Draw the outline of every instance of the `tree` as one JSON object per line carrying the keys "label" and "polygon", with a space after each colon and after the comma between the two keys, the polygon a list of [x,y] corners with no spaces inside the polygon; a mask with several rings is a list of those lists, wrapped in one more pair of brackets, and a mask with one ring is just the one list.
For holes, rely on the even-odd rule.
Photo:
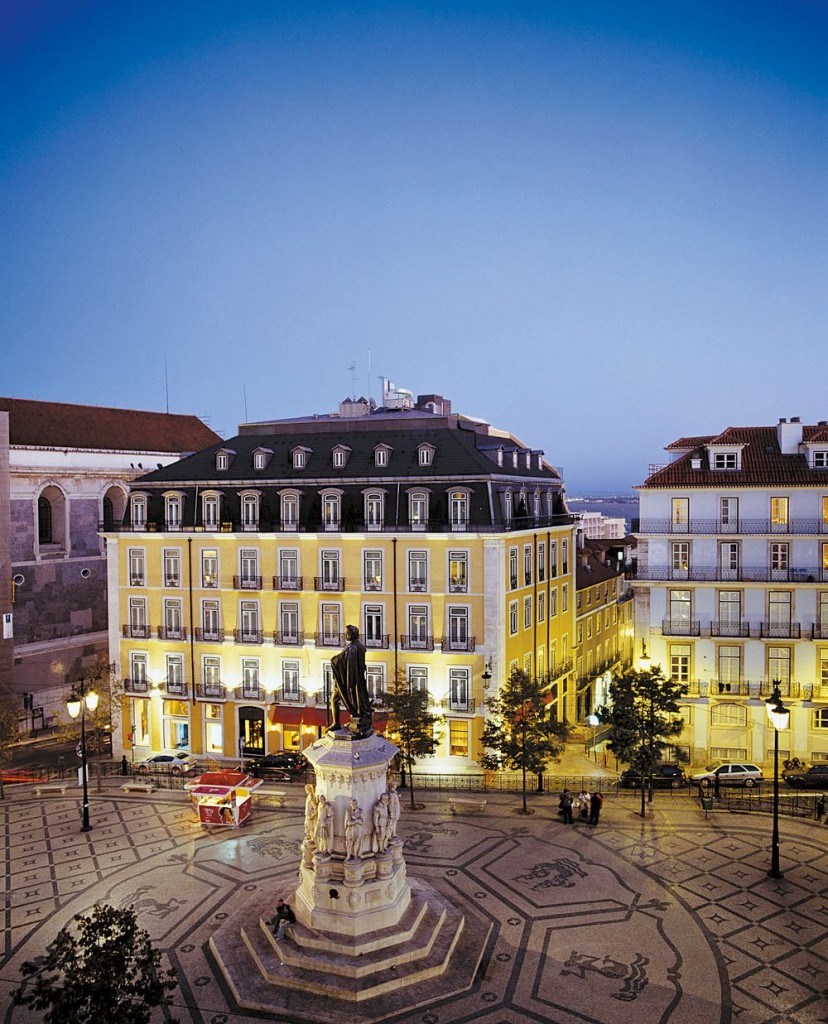
{"label": "tree", "polygon": [[407,772],[410,785],[410,798],[412,809],[415,805],[413,768],[418,758],[433,756],[439,736],[434,731],[442,719],[429,713],[429,696],[427,690],[412,687],[400,672],[394,678],[390,690],[384,695],[383,704],[391,716],[390,730],[396,734],[395,739],[400,751],[399,758],[404,780]]}
{"label": "tree", "polygon": [[479,762],[487,770],[506,769],[522,772],[522,812],[527,814],[526,781],[527,771],[541,775],[551,760],[562,752],[569,729],[566,723],[553,720],[543,696],[547,682],[533,678],[519,669],[514,669],[505,685],[498,694],[486,700],[488,715],[483,734],[484,753]]}
{"label": "tree", "polygon": [[104,904],[96,904],[89,916],[75,915],[79,935],[73,935],[67,926],[60,930],[42,958],[24,963],[20,969],[25,982],[13,993],[14,1004],[45,1012],[43,1024],[114,1024],[119,1021],[128,1021],[132,1024],[148,1024],[153,1009],[171,1003],[170,993],[177,987],[175,971],[160,969],[161,953],[153,948],[149,934],[138,928],[136,914],[131,906],[123,910]]}
{"label": "tree", "polygon": [[645,815],[645,788],[651,803],[653,795],[652,775],[655,767],[661,759],[667,740],[682,733],[684,725],[683,717],[676,717],[680,711],[679,699],[687,693],[687,687],[665,677],[660,666],[656,665],[646,671],[628,670],[614,679],[610,686],[610,705],[601,707],[598,711],[599,718],[612,726],[612,735],[607,747],[621,760],[628,763],[641,777],[641,817]]}

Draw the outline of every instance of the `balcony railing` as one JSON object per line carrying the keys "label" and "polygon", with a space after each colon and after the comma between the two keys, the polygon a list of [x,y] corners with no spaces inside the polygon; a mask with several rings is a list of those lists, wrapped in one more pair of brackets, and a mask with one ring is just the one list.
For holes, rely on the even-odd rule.
{"label": "balcony railing", "polygon": [[571,659],[553,665],[549,668],[549,678],[554,681],[571,672],[573,667],[573,663]]}
{"label": "balcony railing", "polygon": [[180,587],[181,583],[180,579],[180,575],[176,574],[165,574],[164,579],[164,586],[174,588]]}
{"label": "balcony railing", "polygon": [[150,686],[149,680],[146,677],[142,678],[138,677],[130,677],[123,680],[125,694],[148,694]]}
{"label": "balcony railing", "polygon": [[415,593],[426,593],[428,589],[427,579],[411,579],[409,582],[409,591]]}
{"label": "balcony railing", "polygon": [[377,592],[382,590],[382,581],[374,578],[368,579],[367,577],[363,582],[363,587],[364,591],[375,591]]}
{"label": "balcony railing", "polygon": [[234,629],[234,640],[236,644],[245,644],[254,645],[263,643],[263,634],[262,630]]}
{"label": "balcony railing", "polygon": [[226,686],[222,683],[206,683],[202,682],[196,684],[196,698],[206,700],[226,700]]}
{"label": "balcony railing", "polygon": [[195,632],[195,637],[198,642],[216,642],[220,643],[224,641],[225,637],[225,632],[223,628],[204,628],[196,627]]}
{"label": "balcony railing", "polygon": [[185,680],[171,680],[167,679],[163,684],[165,692],[168,696],[179,697],[184,697],[188,696],[188,688]]}
{"label": "balcony railing", "polygon": [[466,593],[468,590],[468,585],[466,579],[450,579],[449,584],[449,593]]}
{"label": "balcony railing", "polygon": [[276,630],[273,634],[273,642],[278,646],[301,646],[304,642],[304,632],[293,630]]}
{"label": "balcony railing", "polygon": [[273,577],[273,589],[279,591],[301,591],[303,588],[303,580],[302,576],[283,575],[277,575]]}
{"label": "balcony railing", "polygon": [[434,651],[434,640],[433,636],[424,636],[401,635],[400,640],[402,650],[421,651]]}
{"label": "balcony railing", "polygon": [[141,639],[149,639],[151,636],[151,630],[148,625],[130,624],[124,624],[122,627],[122,635],[124,638]]}
{"label": "balcony railing", "polygon": [[763,621],[759,627],[759,636],[763,638],[774,638],[797,639],[801,638],[801,624],[797,622],[780,623],[771,623]]}
{"label": "balcony railing", "polygon": [[363,528],[365,532],[382,532],[384,528],[384,521],[368,520],[367,519],[363,521]]}
{"label": "balcony railing", "polygon": [[[712,680],[709,686],[709,694],[712,696],[750,696],[750,683],[746,681],[728,681]],[[756,688],[758,691],[758,684]]]}
{"label": "balcony railing", "polygon": [[665,619],[662,622],[662,634],[666,636],[700,636],[700,621],[681,621]]}
{"label": "balcony railing", "polygon": [[631,578],[641,581],[677,581],[710,582],[726,581],[733,582],[772,582],[815,583],[828,582],[828,570],[817,567],[809,567],[785,569],[772,569],[767,566],[746,566],[734,568],[724,568],[720,566],[692,567],[685,569],[675,569],[670,566],[651,566],[643,567],[639,565],[635,571],[628,574]]}
{"label": "balcony railing", "polygon": [[469,714],[475,712],[475,700],[472,698],[463,699],[446,698],[440,701],[440,707],[451,712]]}
{"label": "balcony railing", "polygon": [[811,634],[813,640],[828,640],[828,623],[818,623],[813,623]]}
{"label": "balcony railing", "polygon": [[474,636],[464,637],[441,636],[441,644],[443,651],[451,651],[474,652],[476,644]]}
{"label": "balcony railing", "polygon": [[[734,695],[748,697],[756,700],[768,698],[773,693],[774,681],[770,679],[730,681],[696,679],[686,683],[688,697],[699,697],[704,698]],[[797,699],[804,693],[810,692],[810,686],[802,687],[798,681],[789,681],[780,684],[780,691],[782,696]]]}
{"label": "balcony railing", "polygon": [[333,633],[317,632],[315,635],[315,647],[339,647],[343,646],[345,636],[341,633]]}
{"label": "balcony railing", "polygon": [[145,584],[145,577],[141,575],[134,574],[129,576],[129,582],[130,586],[139,586],[143,587]]}
{"label": "balcony railing", "polygon": [[234,575],[233,580],[233,585],[235,590],[261,590],[262,584],[262,577],[259,575]]}
{"label": "balcony railing", "polygon": [[699,519],[691,518],[688,522],[676,523],[666,519],[641,519],[638,533],[650,535],[666,534],[671,535],[775,535],[782,534],[807,535],[828,534],[828,521],[820,517],[793,518],[787,523],[775,523],[769,518],[741,518],[737,520],[724,522],[719,519]]}
{"label": "balcony railing", "polygon": [[184,627],[170,627],[162,625],[157,627],[158,639],[170,641],[185,641],[187,638],[187,629]]}
{"label": "balcony railing", "polygon": [[264,691],[261,685],[257,683],[245,683],[243,682],[236,694],[243,700],[263,701],[265,698]]}
{"label": "balcony railing", "polygon": [[745,638],[750,637],[751,633],[750,623],[746,621],[733,622],[720,620],[712,620],[710,623],[710,635],[716,637],[740,637]]}
{"label": "balcony railing", "polygon": [[282,686],[278,693],[278,702],[286,704],[305,704],[305,692],[301,687],[297,688],[290,688]]}
{"label": "balcony railing", "polygon": [[370,649],[389,649],[389,634],[383,634],[381,635],[367,636],[363,637],[366,647]]}
{"label": "balcony railing", "polygon": [[340,592],[345,590],[345,577],[331,579],[324,577],[314,577],[314,589],[317,591]]}

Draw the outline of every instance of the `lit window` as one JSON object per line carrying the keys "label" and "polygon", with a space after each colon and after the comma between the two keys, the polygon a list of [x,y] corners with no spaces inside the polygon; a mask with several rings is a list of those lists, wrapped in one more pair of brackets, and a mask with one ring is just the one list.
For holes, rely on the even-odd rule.
{"label": "lit window", "polygon": [[784,526],[788,524],[789,502],[787,497],[771,497],[771,526]]}
{"label": "lit window", "polygon": [[456,756],[467,757],[469,748],[468,741],[469,730],[467,721],[451,721],[449,724],[449,752],[450,756]]}

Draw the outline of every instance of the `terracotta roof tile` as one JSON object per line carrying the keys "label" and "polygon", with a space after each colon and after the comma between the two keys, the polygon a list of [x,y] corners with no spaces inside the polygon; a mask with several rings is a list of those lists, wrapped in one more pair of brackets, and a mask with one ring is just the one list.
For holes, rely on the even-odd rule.
{"label": "terracotta roof tile", "polygon": [[219,436],[195,416],[131,410],[0,397],[0,411],[8,411],[10,441],[12,445],[175,453],[197,451],[220,440]]}

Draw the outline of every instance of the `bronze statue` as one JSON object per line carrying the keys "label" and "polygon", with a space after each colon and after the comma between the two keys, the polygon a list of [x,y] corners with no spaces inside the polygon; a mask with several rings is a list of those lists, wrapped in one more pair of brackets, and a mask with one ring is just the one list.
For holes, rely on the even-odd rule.
{"label": "bronze statue", "polygon": [[347,644],[341,652],[333,656],[331,664],[334,679],[330,702],[329,716],[330,722],[329,729],[336,730],[341,727],[340,715],[342,704],[349,712],[352,719],[351,729],[359,738],[371,734],[372,705],[366,682],[365,645],[360,639],[358,627],[349,624],[346,628]]}

